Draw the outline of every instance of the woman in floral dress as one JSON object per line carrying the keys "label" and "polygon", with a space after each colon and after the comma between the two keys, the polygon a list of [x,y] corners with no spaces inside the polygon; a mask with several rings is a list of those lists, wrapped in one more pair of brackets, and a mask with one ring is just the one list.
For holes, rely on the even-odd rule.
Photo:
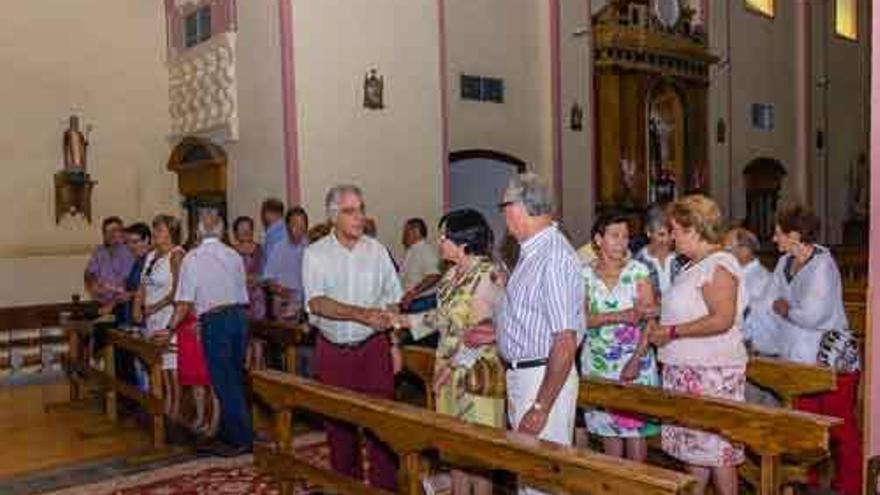
{"label": "woman in floral dress", "polygon": [[[494,332],[489,325],[495,304],[502,291],[496,275],[497,266],[493,263],[490,256],[493,246],[491,229],[481,214],[473,210],[460,210],[449,213],[441,221],[440,251],[443,258],[453,264],[438,284],[438,305],[435,311],[409,316],[408,323],[413,337],[417,340],[435,331],[441,333],[436,355],[433,387],[437,411],[468,422],[504,428],[504,396],[495,383],[503,383],[503,368],[497,355]],[[453,470],[453,494],[492,494],[492,485],[490,479]]]}
{"label": "woman in floral dress", "polygon": [[[646,265],[627,256],[629,237],[627,217],[612,213],[601,216],[593,226],[592,237],[597,255],[593,261],[585,266],[584,274],[586,283],[588,323],[587,334],[581,351],[581,370],[584,375],[651,386],[659,386],[656,361],[642,326],[643,320],[654,315],[657,309],[649,269]],[[589,433],[602,437],[605,454],[644,462],[647,455],[646,437],[659,434],[659,426],[655,423],[624,415],[592,409],[585,412],[585,420]]]}

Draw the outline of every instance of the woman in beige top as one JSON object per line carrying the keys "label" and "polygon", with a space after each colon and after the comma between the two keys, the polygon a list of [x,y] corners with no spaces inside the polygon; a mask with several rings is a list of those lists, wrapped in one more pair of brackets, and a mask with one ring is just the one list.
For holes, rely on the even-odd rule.
{"label": "woman in beige top", "polygon": [[[747,355],[742,339],[741,328],[746,297],[739,264],[732,255],[722,250],[720,243],[724,233],[722,219],[718,206],[710,199],[700,195],[691,195],[676,201],[670,208],[671,232],[678,252],[691,260],[678,275],[662,300],[660,325],[654,324],[649,332],[649,340],[659,348],[658,360],[663,364],[662,381],[665,389],[744,402],[745,374]],[[738,484],[736,466],[744,460],[742,449],[713,434],[678,427],[663,425],[661,433],[663,450],[686,463],[689,470],[698,480],[698,494],[703,494],[711,477],[717,493],[724,495],[736,494]]]}

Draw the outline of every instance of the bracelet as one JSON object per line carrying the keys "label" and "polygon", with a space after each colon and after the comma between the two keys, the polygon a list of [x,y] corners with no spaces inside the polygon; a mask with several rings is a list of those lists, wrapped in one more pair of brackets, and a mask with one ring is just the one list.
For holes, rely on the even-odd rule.
{"label": "bracelet", "polygon": [[673,325],[669,327],[669,336],[670,340],[675,340],[678,338],[677,327]]}

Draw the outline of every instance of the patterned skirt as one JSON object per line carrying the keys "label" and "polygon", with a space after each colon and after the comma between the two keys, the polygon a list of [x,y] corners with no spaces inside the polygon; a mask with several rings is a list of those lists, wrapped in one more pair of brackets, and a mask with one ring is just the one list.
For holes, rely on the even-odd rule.
{"label": "patterned skirt", "polygon": [[[744,460],[743,446],[731,444],[720,436],[702,431],[667,425],[662,425],[661,437],[663,450],[670,455],[688,464],[707,467],[723,467],[740,465]],[[663,389],[730,400],[744,401],[745,389],[745,366],[700,367],[665,365],[662,372]]]}

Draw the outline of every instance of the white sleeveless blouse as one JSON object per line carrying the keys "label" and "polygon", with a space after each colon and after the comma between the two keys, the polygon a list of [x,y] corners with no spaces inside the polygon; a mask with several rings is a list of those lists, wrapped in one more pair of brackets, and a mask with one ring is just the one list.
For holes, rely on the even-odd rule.
{"label": "white sleeveless blouse", "polygon": [[[164,298],[174,291],[174,279],[170,262],[171,254],[183,248],[177,247],[157,259],[158,252],[154,250],[147,255],[141,279],[145,289],[145,305],[152,305]],[[146,317],[146,331],[148,335],[166,328],[174,312],[174,305],[170,304],[155,313]]]}
{"label": "white sleeveless blouse", "polygon": [[698,263],[686,265],[674,280],[671,286],[663,297],[661,307],[661,325],[679,325],[691,322],[707,315],[709,311],[702,294],[702,287],[712,279],[716,270],[723,267],[738,280],[735,321],[731,328],[722,334],[705,337],[683,337],[669,343],[659,350],[658,357],[662,363],[673,365],[701,367],[746,365],[748,358],[742,335],[743,314],[747,303],[747,298],[740,265],[730,253],[719,252],[709,255]]}

